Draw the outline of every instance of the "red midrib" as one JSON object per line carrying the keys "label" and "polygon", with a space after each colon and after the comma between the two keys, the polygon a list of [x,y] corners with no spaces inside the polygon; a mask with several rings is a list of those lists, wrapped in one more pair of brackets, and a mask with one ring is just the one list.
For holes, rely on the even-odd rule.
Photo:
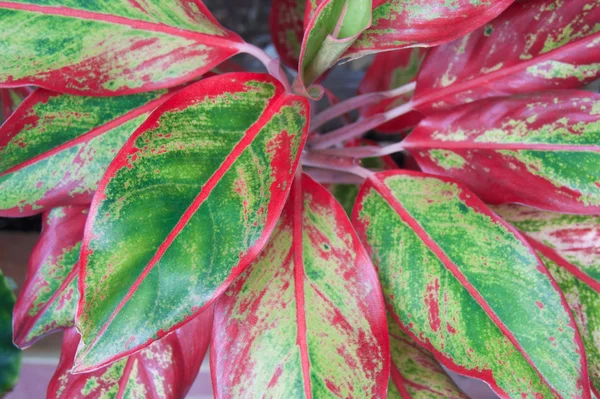
{"label": "red midrib", "polygon": [[87,142],[109,131],[118,127],[135,118],[153,110],[165,101],[175,94],[175,91],[164,95],[124,114],[98,127],[94,128],[88,132],[74,139],[68,141],[52,149],[10,168],[5,171],[0,173],[0,178],[4,176],[15,172],[37,163],[43,160],[51,157],[65,150],[82,143]]}
{"label": "red midrib", "polygon": [[404,149],[424,149],[473,150],[483,149],[496,150],[506,150],[559,151],[582,152],[600,152],[600,145],[570,145],[538,143],[492,143],[470,142],[445,142],[430,140],[418,140],[420,139],[411,140],[409,138],[403,143]]}
{"label": "red midrib", "polygon": [[446,97],[468,90],[473,87],[489,85],[491,81],[498,80],[514,73],[517,73],[531,66],[548,61],[553,61],[558,58],[554,55],[558,52],[563,52],[568,53],[571,49],[594,41],[600,37],[600,31],[594,34],[581,39],[539,56],[533,58],[525,62],[521,62],[513,66],[483,75],[480,75],[476,78],[443,88],[437,88],[429,87],[420,92],[418,86],[418,82],[415,93],[414,108],[419,110],[419,106],[426,104],[431,104]]}
{"label": "red midrib", "polygon": [[293,205],[293,240],[294,278],[296,306],[297,325],[297,344],[300,350],[301,363],[305,394],[307,399],[312,399],[312,389],[310,381],[310,364],[306,336],[305,294],[304,286],[305,282],[305,274],[303,260],[303,225],[303,210],[302,185],[301,168],[298,168],[295,178],[292,195]]}
{"label": "red midrib", "polygon": [[[197,210],[210,195],[213,190],[225,174],[246,149],[253,141],[260,131],[270,120],[273,115],[278,111],[280,106],[286,101],[286,96],[280,95],[279,97],[273,98],[268,103],[259,119],[249,128],[244,136],[235,146],[229,155],[202,187],[201,191],[184,213],[173,229],[161,244],[140,275],[134,282],[125,296],[98,332],[92,341],[82,353],[78,355],[79,359],[83,358],[101,337],[112,322],[124,306],[131,298],[153,268],[159,261],[179,234],[185,227]],[[80,311],[86,305],[82,305],[84,298],[82,295],[78,309],[78,313],[77,317],[80,317]],[[83,284],[83,272],[79,284]],[[93,218],[92,209],[88,218]],[[82,247],[82,253],[88,249]]]}
{"label": "red midrib", "polygon": [[409,213],[394,196],[390,189],[383,183],[377,175],[373,175],[369,180],[377,191],[388,203],[401,218],[417,235],[421,240],[438,258],[477,302],[494,323],[519,351],[553,393],[560,396],[553,386],[548,382],[538,369],[533,361],[519,343],[513,334],[494,312],[479,292],[472,285],[453,262]]}
{"label": "red midrib", "polygon": [[408,382],[402,375],[396,365],[392,360],[391,363],[391,378],[393,382],[400,394],[402,399],[412,399],[412,395],[408,391],[405,386]]}
{"label": "red midrib", "polygon": [[94,21],[100,21],[120,25],[128,26],[135,29],[167,34],[201,42],[208,43],[213,46],[232,48],[238,42],[237,38],[229,38],[176,28],[165,24],[131,19],[124,17],[64,7],[48,6],[43,6],[31,4],[22,4],[4,1],[0,1],[0,8],[35,12],[48,15],[54,15]]}
{"label": "red midrib", "polygon": [[124,393],[125,393],[130,376],[133,367],[133,363],[136,357],[137,356],[133,355],[127,358],[125,367],[122,375],[119,380],[118,387],[118,391],[115,399],[123,399]]}

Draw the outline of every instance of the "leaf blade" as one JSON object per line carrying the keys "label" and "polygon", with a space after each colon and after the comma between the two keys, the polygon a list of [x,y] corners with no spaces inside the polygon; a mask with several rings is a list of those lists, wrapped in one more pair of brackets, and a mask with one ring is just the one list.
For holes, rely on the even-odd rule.
{"label": "leaf blade", "polygon": [[0,356],[0,395],[10,391],[14,386],[18,380],[21,363],[21,351],[12,344],[11,333],[12,329],[11,324],[13,307],[15,302],[15,298],[6,278],[0,269]]}

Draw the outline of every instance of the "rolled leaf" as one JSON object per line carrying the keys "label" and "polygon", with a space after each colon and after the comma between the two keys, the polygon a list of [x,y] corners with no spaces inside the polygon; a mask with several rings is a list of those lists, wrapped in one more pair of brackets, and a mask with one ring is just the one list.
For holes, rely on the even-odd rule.
{"label": "rolled leaf", "polygon": [[0,272],[0,397],[13,388],[18,379],[21,362],[21,351],[12,344],[12,317],[13,307],[15,303],[15,297],[1,269]]}
{"label": "rolled leaf", "polygon": [[88,207],[68,206],[54,209],[44,214],[41,236],[30,257],[26,281],[15,306],[13,320],[13,342],[24,350],[46,335],[73,326],[79,294],[77,286],[78,269],[77,264],[85,224],[88,212]]}
{"label": "rolled leaf", "polygon": [[60,362],[48,386],[47,399],[65,399],[78,398],[93,399],[116,398],[173,399],[183,399],[194,381],[202,363],[210,341],[212,326],[212,308],[207,310],[169,335],[138,352],[98,370],[88,373],[72,374],[73,361],[80,337],[74,328],[67,330],[64,335]]}
{"label": "rolled leaf", "polygon": [[396,323],[392,318],[388,317],[388,324],[390,340],[391,358],[391,373],[387,399],[469,399],[459,389],[445,372],[433,356],[413,341]]}
{"label": "rolled leaf", "polygon": [[422,112],[430,113],[435,109],[442,109],[488,97],[503,96],[540,90],[578,88],[600,77],[600,32],[597,25],[600,20],[600,3],[583,0],[556,1],[551,0],[518,1],[499,17],[465,37],[431,50],[421,69],[415,94],[415,107]]}
{"label": "rolled leaf", "polygon": [[18,106],[29,93],[28,88],[15,88],[11,89],[0,89],[0,125],[16,110]]}
{"label": "rolled leaf", "polygon": [[58,206],[88,204],[106,168],[129,136],[146,118],[152,110],[173,94],[162,91],[113,98],[83,97],[60,94],[37,88],[21,105],[11,118],[0,129],[0,216],[29,216]]}
{"label": "rolled leaf", "polygon": [[556,280],[566,297],[582,337],[585,348],[592,390],[597,397],[600,390],[600,344],[597,339],[600,329],[600,245],[600,216],[583,216],[556,214],[516,205],[506,205],[493,208],[505,219],[525,233],[529,241]]}
{"label": "rolled leaf", "polygon": [[410,151],[425,172],[450,176],[465,182],[485,202],[493,204],[516,202],[554,211],[587,214],[600,213],[600,116],[600,95],[581,91],[557,91],[503,98],[487,99],[435,114],[423,120],[404,141],[404,147]]}
{"label": "rolled leaf", "polygon": [[[428,50],[421,48],[412,48],[382,53],[375,56],[373,61],[367,70],[358,90],[360,94],[387,91],[406,85],[415,79],[419,71],[422,62]],[[383,133],[398,133],[413,127],[423,118],[422,114],[415,110],[376,127],[377,131]],[[370,106],[362,107],[359,112],[362,117],[368,117],[388,110],[406,103],[411,99],[413,93],[408,93],[395,98],[389,98]]]}
{"label": "rolled leaf", "polygon": [[410,47],[427,47],[436,46],[460,37],[476,29],[497,16],[515,0],[484,0],[480,1],[462,0],[447,2],[436,0],[373,0],[372,23],[370,27],[363,32],[346,53],[344,57],[357,58],[367,54]]}
{"label": "rolled leaf", "polygon": [[99,2],[83,0],[47,0],[42,3],[23,0],[0,1],[0,50],[2,61],[0,68],[0,87],[31,84],[64,93],[83,95],[121,95],[172,87],[198,77],[223,61],[239,52],[239,48],[244,42],[238,35],[225,29],[219,24],[200,0],[177,0],[166,2],[143,2],[120,0]]}
{"label": "rolled leaf", "polygon": [[231,73],[203,80],[182,90],[155,111],[129,139],[107,170],[93,199],[81,251],[80,294],[76,324],[83,337],[75,367],[77,371],[91,371],[140,349],[173,330],[210,305],[257,256],[274,227],[285,202],[307,134],[308,102],[304,98],[285,94],[283,86],[275,79],[265,74]]}
{"label": "rolled leaf", "polygon": [[304,33],[304,16],[307,0],[272,0],[269,20],[271,36],[273,43],[282,62],[290,68],[297,69]]}
{"label": "rolled leaf", "polygon": [[389,346],[384,306],[376,273],[344,210],[326,190],[307,176],[298,175],[279,222],[268,243],[254,264],[245,271],[219,299],[215,308],[215,323],[211,353],[211,370],[216,398],[259,397],[321,398],[331,397],[385,398],[389,371]]}
{"label": "rolled leaf", "polygon": [[363,185],[353,213],[354,224],[376,267],[388,307],[395,322],[417,342],[435,355],[440,362],[453,371],[485,380],[501,397],[590,398],[589,384],[582,342],[564,297],[547,270],[519,233],[494,214],[466,187],[452,180],[409,171],[392,171],[374,174]]}

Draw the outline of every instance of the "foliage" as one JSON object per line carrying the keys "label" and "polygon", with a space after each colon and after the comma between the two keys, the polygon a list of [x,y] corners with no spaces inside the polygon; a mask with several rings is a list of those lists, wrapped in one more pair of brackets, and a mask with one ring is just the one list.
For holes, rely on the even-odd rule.
{"label": "foliage", "polygon": [[[0,395],[14,386],[21,357],[10,341],[24,350],[49,333],[65,330],[60,363],[48,389],[48,398],[184,398],[209,347],[215,397],[467,398],[440,367],[483,380],[502,398],[590,398],[600,391],[600,95],[580,89],[600,77],[600,2],[585,0],[272,0],[270,26],[273,42],[287,68],[218,23],[200,0],[149,1],[11,0],[0,2],[0,216],[21,217],[43,213],[43,227],[10,321],[14,297],[0,276]],[[338,101],[335,89],[322,86],[325,75],[337,63],[369,55],[375,54],[355,97]],[[268,73],[245,72],[228,58],[243,52],[260,59]],[[362,138],[372,129],[384,134],[379,143]],[[316,113],[316,101],[326,94],[331,105]],[[402,153],[402,166],[391,160],[392,153]]]}

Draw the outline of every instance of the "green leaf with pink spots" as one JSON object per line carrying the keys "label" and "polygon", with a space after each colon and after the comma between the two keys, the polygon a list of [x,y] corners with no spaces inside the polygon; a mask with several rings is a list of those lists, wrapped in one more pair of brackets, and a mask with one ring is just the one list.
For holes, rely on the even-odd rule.
{"label": "green leaf with pink spots", "polygon": [[306,175],[298,175],[278,224],[269,241],[255,263],[246,270],[219,299],[215,308],[215,327],[212,345],[211,364],[216,398],[258,397],[289,398],[325,398],[330,397],[385,398],[389,373],[389,346],[384,306],[376,272],[343,209],[328,191]]}
{"label": "green leaf with pink spots", "polygon": [[19,107],[10,119],[0,127],[0,216],[26,216],[42,212],[58,206],[88,204],[107,166],[131,134],[156,107],[172,95],[165,90],[128,96],[112,97],[85,97],[60,94],[37,88]]}
{"label": "green leaf with pink spots", "polygon": [[280,82],[267,74],[231,73],[206,79],[184,88],[154,111],[129,139],[107,170],[93,199],[80,256],[80,298],[76,324],[82,336],[75,366],[77,371],[91,371],[140,350],[176,328],[210,305],[255,258],[265,244],[284,206],[307,134],[309,107],[307,99],[286,93]]}
{"label": "green leaf with pink spots", "polygon": [[43,223],[41,236],[30,257],[26,281],[21,291],[14,310],[13,321],[13,340],[15,344],[24,349],[32,345],[38,340],[47,335],[74,325],[75,313],[79,295],[77,284],[79,252],[89,207],[73,206],[54,208],[43,215]]}
{"label": "green leaf with pink spots", "polygon": [[223,61],[241,51],[245,43],[238,35],[225,29],[219,24],[200,0],[144,1],[114,0],[100,1],[78,0],[46,0],[42,2],[27,0],[0,1],[0,51],[2,58],[0,65],[0,87],[30,84],[65,93],[83,95],[123,95],[172,87],[199,77]]}
{"label": "green leaf with pink spots", "polygon": [[517,205],[506,205],[493,208],[497,213],[524,233],[531,244],[554,277],[564,293],[580,332],[585,347],[590,379],[593,393],[598,397],[600,390],[600,343],[597,339],[600,335],[600,244],[600,216],[583,216],[552,213]]}
{"label": "green leaf with pink spots", "polygon": [[12,344],[12,313],[15,302],[15,298],[6,278],[0,268],[0,397],[13,388],[18,379],[21,362],[21,351]]}
{"label": "green leaf with pink spots", "polygon": [[565,299],[550,274],[520,234],[492,212],[466,187],[452,180],[410,171],[391,171],[373,174],[362,187],[354,210],[353,221],[377,269],[387,305],[395,322],[417,342],[432,353],[443,365],[456,372],[485,380],[501,397],[589,398],[590,392],[583,345]]}

